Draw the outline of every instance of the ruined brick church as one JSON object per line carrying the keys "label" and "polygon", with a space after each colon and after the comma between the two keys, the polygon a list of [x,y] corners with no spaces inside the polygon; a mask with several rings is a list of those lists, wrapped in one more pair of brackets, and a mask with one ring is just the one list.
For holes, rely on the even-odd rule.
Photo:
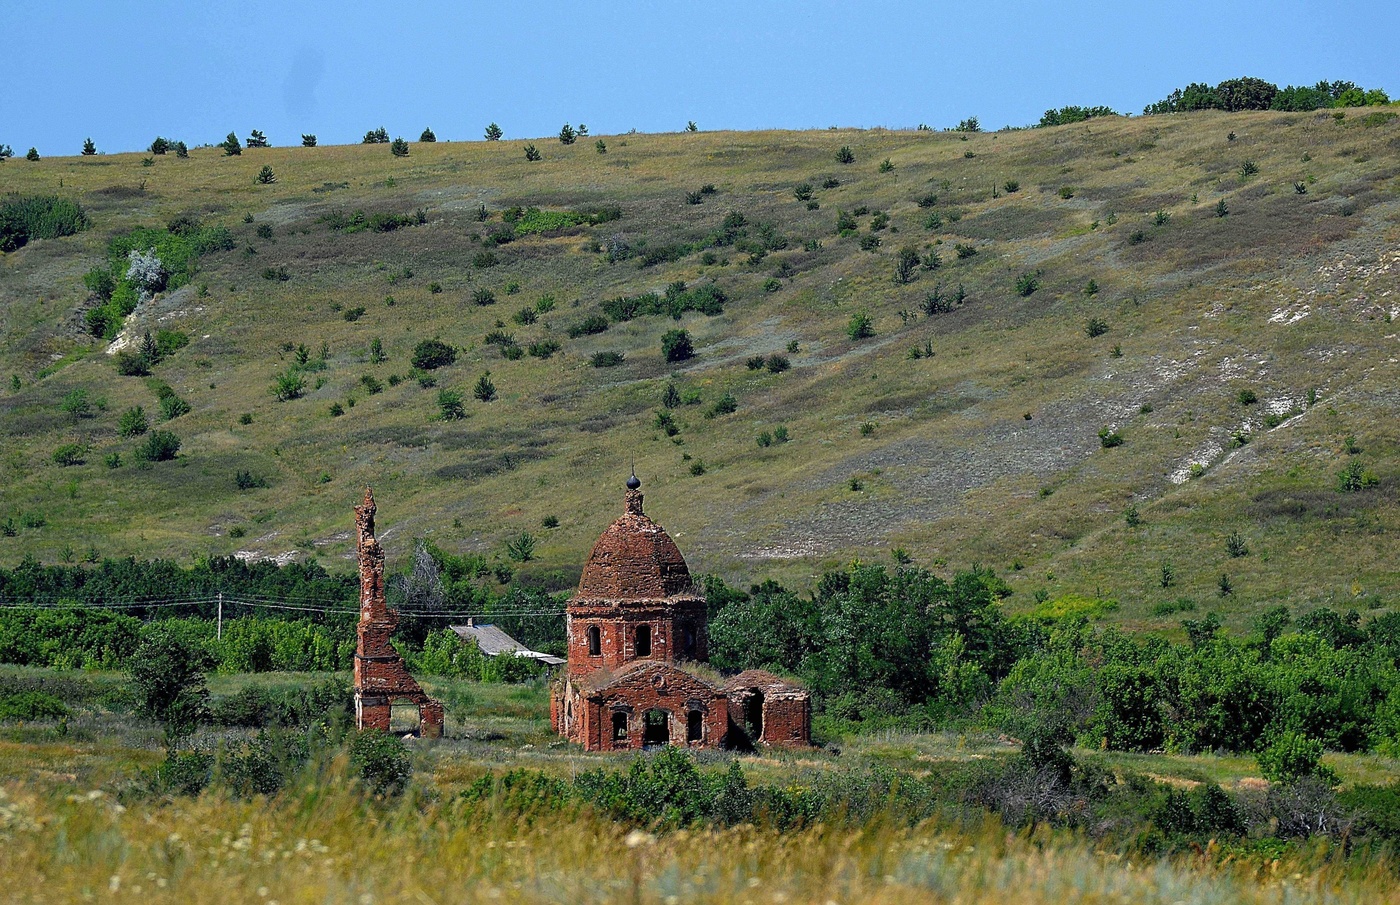
{"label": "ruined brick church", "polygon": [[640,482],[633,474],[627,482],[624,514],[608,527],[593,546],[576,592],[567,605],[567,667],[552,694],[551,715],[555,731],[589,750],[619,750],[668,745],[708,748],[752,744],[792,746],[810,744],[811,694],[801,686],[760,670],[750,670],[723,682],[702,666],[708,655],[706,604],[692,581],[684,559],[669,534],[644,514]]}

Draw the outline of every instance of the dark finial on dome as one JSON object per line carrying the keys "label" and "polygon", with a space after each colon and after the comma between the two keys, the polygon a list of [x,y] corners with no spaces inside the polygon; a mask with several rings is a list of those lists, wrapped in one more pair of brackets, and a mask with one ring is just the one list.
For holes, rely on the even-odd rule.
{"label": "dark finial on dome", "polygon": [[643,496],[639,490],[641,483],[635,473],[635,464],[634,462],[631,474],[626,482],[627,490],[625,494],[625,509],[628,514],[637,515],[643,514],[642,504]]}

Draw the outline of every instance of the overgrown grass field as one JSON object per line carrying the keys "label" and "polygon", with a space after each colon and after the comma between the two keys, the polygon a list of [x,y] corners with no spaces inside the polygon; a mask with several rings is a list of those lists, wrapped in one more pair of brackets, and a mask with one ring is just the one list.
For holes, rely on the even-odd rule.
{"label": "overgrown grass field", "polygon": [[[402,796],[374,795],[342,755],[329,752],[276,795],[240,797],[217,785],[199,796],[162,791],[153,780],[161,759],[158,728],[120,709],[125,676],[4,669],[6,681],[47,679],[49,687],[75,704],[71,718],[0,727],[0,870],[14,902],[139,901],[192,903],[221,901],[294,903],[423,901],[844,902],[936,901],[979,902],[1394,902],[1394,865],[1383,845],[1309,842],[1249,851],[1211,842],[1153,855],[1131,839],[1050,828],[1008,828],[996,819],[955,810],[912,823],[899,796],[870,812],[840,815],[794,830],[761,819],[736,826],[676,825],[658,811],[652,820],[623,820],[590,806],[474,792],[483,777],[523,770],[569,783],[588,770],[625,771],[632,759],[580,753],[549,736],[543,685],[510,686],[448,681],[429,683],[430,692],[448,702],[448,732],[440,743],[412,743],[413,780]],[[1016,747],[992,736],[894,733],[827,740],[827,747],[804,753],[712,757],[700,765],[707,775],[737,765],[752,786],[776,786],[798,796],[823,773],[850,778],[884,770],[911,777],[964,761],[1013,758]],[[1141,772],[1183,789],[1201,782],[1260,782],[1242,758],[1107,755],[1126,783]],[[1345,785],[1394,781],[1395,761],[1329,754]],[[216,700],[260,683],[305,688],[328,679],[322,674],[212,677],[210,685]],[[237,743],[238,731],[208,729],[197,745]]]}

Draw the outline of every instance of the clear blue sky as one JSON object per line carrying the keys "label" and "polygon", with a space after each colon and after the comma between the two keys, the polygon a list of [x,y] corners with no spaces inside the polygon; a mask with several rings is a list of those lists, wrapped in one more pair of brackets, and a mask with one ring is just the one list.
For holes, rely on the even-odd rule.
{"label": "clear blue sky", "polygon": [[435,3],[160,0],[7,0],[0,9],[6,75],[0,93],[0,143],[53,155],[76,153],[87,135],[104,151],[139,150],[158,134],[195,145],[262,128],[274,145],[296,144],[302,132],[316,133],[323,144],[353,142],[378,125],[412,140],[429,124],[441,139],[478,139],[491,120],[515,138],[551,135],[565,122],[586,123],[594,134],[678,130],[693,118],[702,129],[947,126],[975,114],[986,128],[1034,123],[1049,106],[1104,104],[1132,114],[1181,84],[1253,75],[1284,85],[1343,78],[1400,95],[1400,2],[1217,1],[1213,2],[899,2],[895,0],[784,2],[557,2],[553,0]]}

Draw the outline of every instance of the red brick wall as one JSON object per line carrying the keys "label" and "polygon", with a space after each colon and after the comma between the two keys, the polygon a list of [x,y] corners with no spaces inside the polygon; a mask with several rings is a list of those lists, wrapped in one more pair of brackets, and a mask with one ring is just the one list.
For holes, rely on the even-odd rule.
{"label": "red brick wall", "polygon": [[[651,651],[645,658],[666,661],[681,659],[705,660],[709,651],[703,599],[695,598],[680,598],[675,600],[622,605],[608,603],[570,602],[567,626],[568,671],[571,676],[582,677],[601,669],[614,670],[638,658],[636,642],[638,627],[645,625],[651,629]],[[595,626],[599,632],[599,655],[589,654],[588,629]],[[694,652],[690,656],[685,653],[685,630],[688,625],[694,636]]]}
{"label": "red brick wall", "polygon": [[[702,680],[675,669],[658,664],[656,668],[635,669],[598,692],[581,694],[575,700],[576,715],[575,730],[567,736],[588,750],[637,750],[643,748],[645,737],[644,719],[647,711],[655,709],[668,713],[670,745],[718,748],[724,743],[729,723],[728,702],[722,693]],[[557,730],[563,728],[563,714],[569,694],[578,692],[571,682],[559,685],[551,708]],[[692,709],[701,712],[702,738],[697,742],[687,742],[688,714]],[[613,742],[613,712],[626,713],[628,730],[626,741]]]}
{"label": "red brick wall", "polygon": [[796,745],[805,746],[810,744],[810,699],[793,700],[769,699],[764,701],[763,714],[764,721],[762,742],[769,745],[791,746]]}

